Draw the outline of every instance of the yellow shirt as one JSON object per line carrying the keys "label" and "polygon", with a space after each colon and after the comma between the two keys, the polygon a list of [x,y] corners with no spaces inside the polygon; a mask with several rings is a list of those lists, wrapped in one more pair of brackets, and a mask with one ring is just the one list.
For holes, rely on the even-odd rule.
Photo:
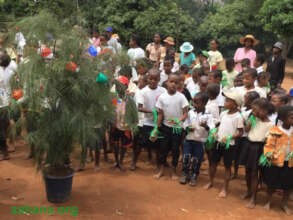
{"label": "yellow shirt", "polygon": [[154,62],[157,62],[161,55],[162,54],[164,54],[164,48],[161,44],[160,47],[156,48],[154,43],[151,43],[147,45],[146,50],[147,52],[148,50],[149,55],[149,59]]}

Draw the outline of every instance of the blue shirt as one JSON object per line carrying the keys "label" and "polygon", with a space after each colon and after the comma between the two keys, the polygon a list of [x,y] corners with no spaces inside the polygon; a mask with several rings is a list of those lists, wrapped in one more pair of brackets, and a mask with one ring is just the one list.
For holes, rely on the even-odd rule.
{"label": "blue shirt", "polygon": [[[186,64],[189,68],[190,67],[191,66],[192,62],[196,60],[196,57],[194,53],[190,53],[187,57],[184,57],[184,53],[182,52],[180,55],[180,66]],[[188,73],[190,73],[191,75],[192,70],[190,68],[189,69]]]}

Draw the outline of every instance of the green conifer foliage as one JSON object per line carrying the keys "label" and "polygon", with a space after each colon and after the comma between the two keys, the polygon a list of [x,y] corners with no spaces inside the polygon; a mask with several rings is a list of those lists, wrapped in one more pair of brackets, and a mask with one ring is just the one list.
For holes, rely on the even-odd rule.
{"label": "green conifer foliage", "polygon": [[[72,151],[74,146],[79,146],[86,147],[86,141],[93,137],[98,138],[93,128],[97,126],[103,126],[106,120],[111,120],[114,116],[114,107],[112,104],[113,94],[110,93],[110,89],[113,83],[113,75],[114,71],[118,65],[124,65],[129,62],[125,55],[105,55],[94,57],[89,56],[87,50],[89,46],[89,42],[87,34],[81,27],[72,25],[56,19],[52,14],[42,11],[39,15],[25,18],[17,24],[18,29],[23,33],[27,41],[27,46],[25,49],[25,60],[19,67],[17,75],[11,81],[12,90],[23,89],[24,97],[22,102],[13,100],[11,105],[12,109],[21,106],[26,110],[26,115],[33,113],[34,117],[26,117],[26,124],[33,128],[28,133],[26,137],[29,143],[35,146],[35,157],[38,169],[43,168],[44,164],[52,168],[60,169],[65,167],[65,162]],[[54,54],[54,59],[47,59],[43,57],[39,47],[40,42],[50,48]],[[97,75],[102,72],[107,77],[108,81],[103,83],[96,82]]]}

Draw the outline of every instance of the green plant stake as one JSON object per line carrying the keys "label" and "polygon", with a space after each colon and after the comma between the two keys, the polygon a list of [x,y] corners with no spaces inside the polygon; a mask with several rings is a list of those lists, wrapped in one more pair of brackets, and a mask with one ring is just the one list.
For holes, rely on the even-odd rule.
{"label": "green plant stake", "polygon": [[251,114],[248,120],[248,122],[250,122],[253,129],[256,125],[256,120],[255,116]]}
{"label": "green plant stake", "polygon": [[226,139],[226,143],[225,148],[227,151],[229,149],[231,140],[232,140],[232,135],[228,135]]}
{"label": "green plant stake", "polygon": [[216,142],[216,138],[217,128],[214,128],[210,130],[206,143],[206,149],[208,150],[212,148]]}
{"label": "green plant stake", "polygon": [[158,138],[164,138],[161,136],[159,136],[159,132],[157,124],[158,116],[156,109],[153,109],[152,112],[154,119],[154,124],[155,124],[154,128],[151,132],[150,137],[155,138],[155,137]]}
{"label": "green plant stake", "polygon": [[264,167],[271,167],[271,161],[269,156],[270,156],[274,155],[270,152],[266,153],[265,155],[263,154],[262,154],[259,160],[259,165],[263,166]]}

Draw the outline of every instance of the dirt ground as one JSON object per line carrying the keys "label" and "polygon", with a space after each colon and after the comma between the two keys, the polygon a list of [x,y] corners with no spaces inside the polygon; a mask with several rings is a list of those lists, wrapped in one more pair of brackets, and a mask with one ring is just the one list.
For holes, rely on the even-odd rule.
{"label": "dirt ground", "polygon": [[[279,209],[281,197],[278,193],[275,195],[271,211],[265,211],[262,206],[264,205],[266,197],[262,190],[258,195],[257,205],[254,210],[250,210],[245,207],[247,202],[240,199],[246,188],[243,184],[244,177],[243,168],[240,169],[240,178],[231,182],[230,188],[230,192],[227,199],[219,199],[217,196],[221,186],[223,174],[223,167],[219,168],[217,175],[215,187],[207,192],[203,187],[208,181],[208,176],[200,175],[198,180],[198,184],[195,188],[181,185],[177,182],[171,180],[168,171],[162,179],[156,180],[152,177],[154,167],[143,162],[146,156],[143,152],[137,171],[133,172],[127,170],[124,174],[117,170],[112,170],[110,164],[107,164],[102,161],[100,172],[94,172],[93,167],[93,163],[88,164],[84,172],[76,173],[74,177],[72,194],[70,201],[64,204],[53,205],[46,200],[45,187],[41,173],[37,173],[33,165],[31,160],[24,159],[28,152],[28,147],[22,139],[16,142],[16,152],[12,153],[10,161],[0,161],[0,219],[6,220],[15,219],[119,219],[124,220],[175,219],[182,219],[187,220],[191,219],[226,220],[245,220],[249,219],[262,220],[267,220],[271,219],[278,220],[292,220],[292,216],[288,217]],[[78,213],[76,217],[71,216],[71,214],[62,215],[58,214],[52,215],[15,215],[11,214],[12,206],[26,206],[50,206],[55,207],[66,206],[74,206],[78,208]],[[287,90],[293,86],[293,78],[288,76],[284,82],[284,86]],[[131,152],[126,159],[126,167],[129,168],[131,160]],[[293,77],[293,65],[290,65],[287,71]],[[289,205],[293,210],[293,202],[291,201]],[[206,161],[202,168],[207,168]],[[74,166],[77,166],[76,161],[74,161]]]}

